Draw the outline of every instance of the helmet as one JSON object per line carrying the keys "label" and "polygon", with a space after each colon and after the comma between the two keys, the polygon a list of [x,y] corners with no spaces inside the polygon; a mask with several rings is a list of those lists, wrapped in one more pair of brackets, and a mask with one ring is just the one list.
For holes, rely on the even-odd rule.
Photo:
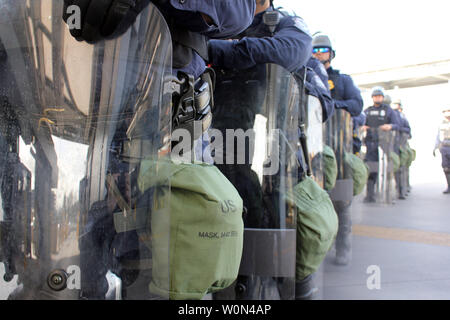
{"label": "helmet", "polygon": [[401,99],[398,98],[393,101],[393,103],[392,108],[397,110],[402,111],[403,109],[403,108],[402,104]]}
{"label": "helmet", "polygon": [[384,98],[384,103],[388,105],[391,105],[392,101],[391,97],[389,95],[385,95]]}
{"label": "helmet", "polygon": [[335,55],[335,50],[334,52],[333,47],[330,38],[326,35],[316,35],[318,36],[314,36],[312,43],[313,48],[318,47],[327,47],[331,49],[330,60],[334,59]]}
{"label": "helmet", "polygon": [[398,98],[394,100],[393,103],[393,104],[397,104],[401,106],[402,106],[402,102],[401,99]]}
{"label": "helmet", "polygon": [[378,86],[372,89],[372,97],[378,95],[380,95],[385,96],[384,89],[382,87]]}
{"label": "helmet", "polygon": [[318,35],[314,37],[312,43],[313,47],[328,47],[332,49],[333,48],[331,42],[331,41],[327,35]]}

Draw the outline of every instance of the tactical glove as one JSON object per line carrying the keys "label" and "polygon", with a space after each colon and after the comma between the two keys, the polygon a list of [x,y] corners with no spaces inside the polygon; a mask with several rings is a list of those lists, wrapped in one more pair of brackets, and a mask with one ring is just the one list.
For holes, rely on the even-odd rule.
{"label": "tactical glove", "polygon": [[[150,0],[64,0],[64,6],[63,19],[69,26],[71,35],[79,41],[85,41],[89,43],[94,43],[106,39],[110,39],[119,36],[127,31],[129,27],[133,24],[138,14],[149,4]],[[80,23],[74,23],[78,18]],[[80,17],[76,17],[77,13]]]}

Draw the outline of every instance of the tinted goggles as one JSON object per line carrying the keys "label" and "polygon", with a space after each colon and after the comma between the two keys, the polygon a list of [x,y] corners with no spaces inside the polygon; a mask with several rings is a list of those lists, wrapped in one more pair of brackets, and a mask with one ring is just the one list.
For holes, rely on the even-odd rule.
{"label": "tinted goggles", "polygon": [[326,47],[316,47],[318,48],[313,48],[313,51],[311,52],[316,53],[326,53],[331,51],[330,48]]}

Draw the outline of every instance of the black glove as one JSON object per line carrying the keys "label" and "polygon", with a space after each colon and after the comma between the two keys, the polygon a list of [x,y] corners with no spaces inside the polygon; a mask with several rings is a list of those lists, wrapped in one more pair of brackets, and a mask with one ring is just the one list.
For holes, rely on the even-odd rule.
{"label": "black glove", "polygon": [[138,14],[149,4],[150,0],[64,0],[64,7],[63,18],[66,23],[74,12],[67,9],[71,6],[79,6],[81,15],[81,29],[74,28],[70,30],[71,34],[79,41],[85,41],[89,43],[93,43],[105,39],[110,39],[119,36],[127,31],[129,27],[133,24]]}

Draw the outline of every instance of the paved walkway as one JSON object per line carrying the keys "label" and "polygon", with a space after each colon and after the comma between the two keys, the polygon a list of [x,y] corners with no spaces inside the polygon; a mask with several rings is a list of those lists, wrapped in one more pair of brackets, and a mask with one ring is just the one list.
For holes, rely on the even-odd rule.
{"label": "paved walkway", "polygon": [[450,299],[450,195],[442,195],[442,186],[434,184],[420,184],[413,187],[411,195],[405,200],[397,200],[396,204],[389,206],[377,204],[363,204],[361,195],[354,201],[352,214],[353,222],[353,260],[348,266],[338,266],[333,264],[335,250],[331,250],[316,275],[316,280],[319,287],[319,299],[357,300],[362,299]]}

